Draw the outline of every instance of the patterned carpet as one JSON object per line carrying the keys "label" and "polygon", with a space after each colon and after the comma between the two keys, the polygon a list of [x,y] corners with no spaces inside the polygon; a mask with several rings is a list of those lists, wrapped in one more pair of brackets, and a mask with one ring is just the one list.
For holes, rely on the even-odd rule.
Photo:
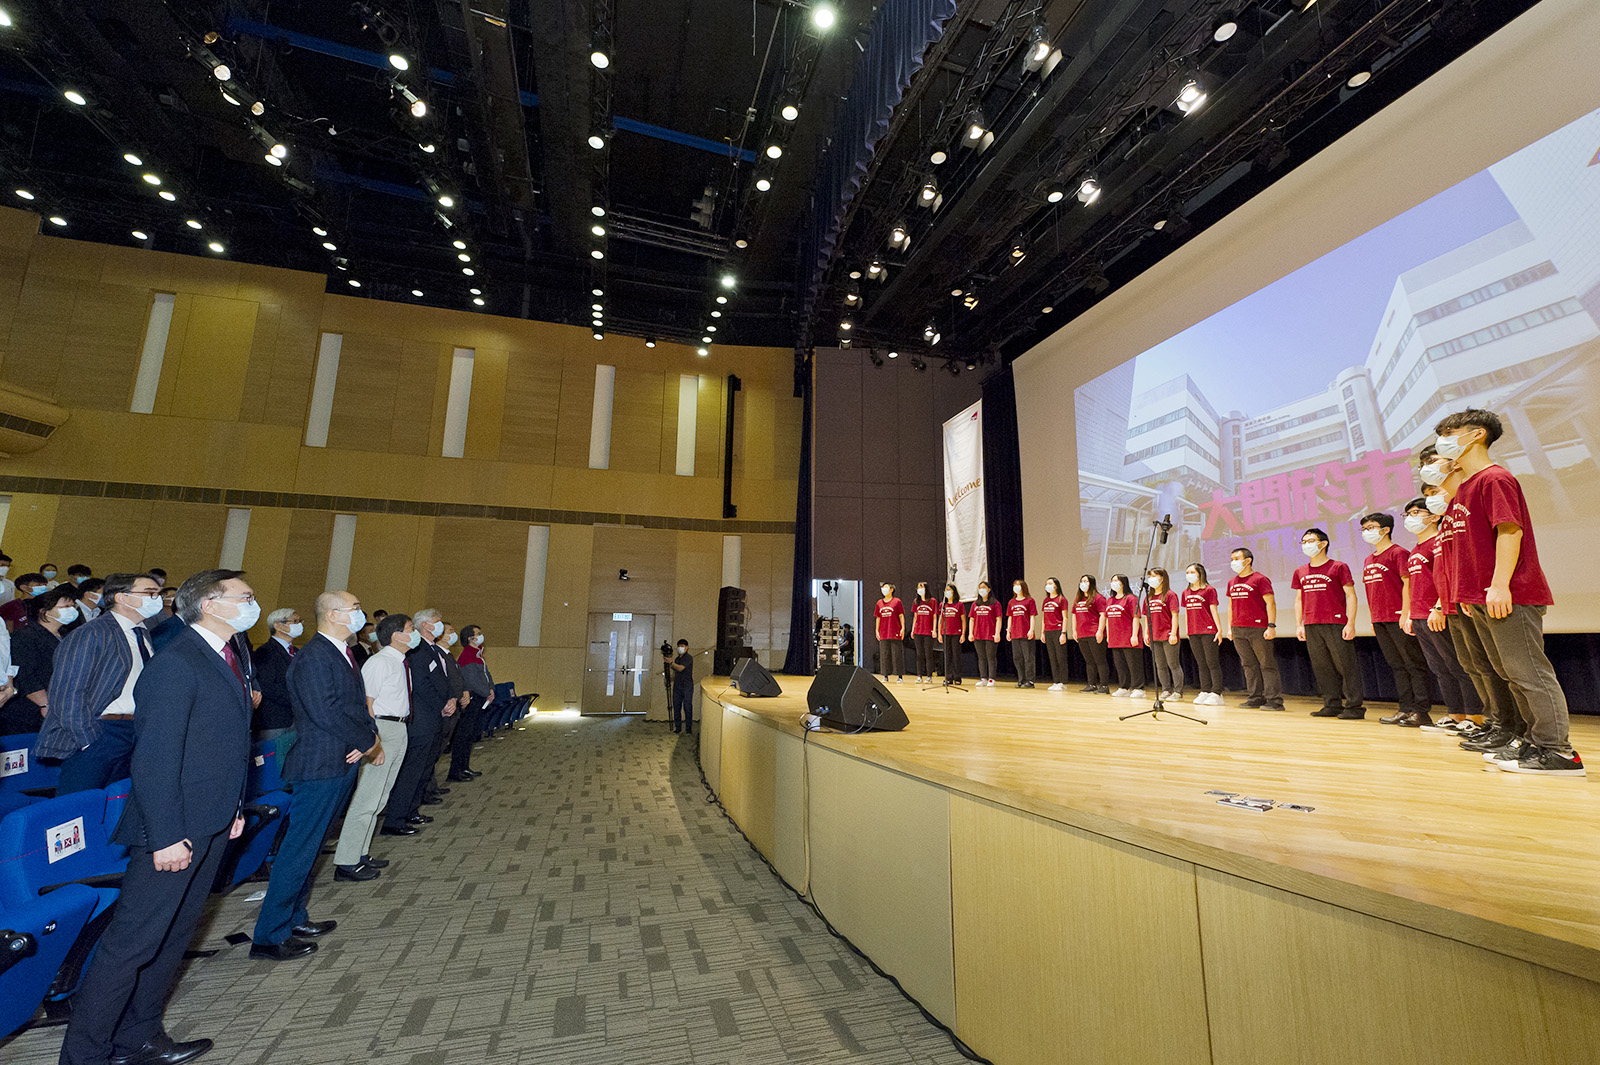
{"label": "patterned carpet", "polygon": [[[191,962],[167,1011],[169,1029],[178,1039],[209,1035],[218,1045],[205,1062],[300,1065],[380,1060],[404,1065],[551,1063],[754,1065],[784,1062],[956,1063],[963,1060],[940,1031],[797,902],[706,796],[696,768],[694,738],[673,736],[662,723],[542,714],[483,746],[473,760],[485,777],[457,785],[420,836],[374,840],[374,856],[393,860],[380,879],[366,884],[333,883],[325,855],[311,909],[313,917],[340,923],[305,962],[253,962],[225,937],[252,929],[251,884],[218,901],[194,947],[217,953]],[[62,1028],[27,1030],[0,1048],[8,1065],[44,1065],[56,1061]]]}

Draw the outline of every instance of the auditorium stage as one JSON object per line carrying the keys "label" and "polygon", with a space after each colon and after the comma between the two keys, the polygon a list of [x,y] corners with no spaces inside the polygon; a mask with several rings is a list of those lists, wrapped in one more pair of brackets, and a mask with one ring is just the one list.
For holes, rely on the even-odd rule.
{"label": "auditorium stage", "polygon": [[[776,699],[743,698],[718,677],[703,682],[701,763],[732,817],[792,885],[809,890],[824,913],[978,1052],[1003,1065],[1021,1062],[1600,1062],[1600,779],[1539,779],[1496,771],[1447,736],[1377,724],[1393,707],[1374,707],[1361,723],[1307,717],[1315,702],[1291,699],[1287,713],[1182,704],[1206,726],[1167,716],[1118,722],[1129,700],[1001,686],[958,692],[890,684],[912,722],[903,733],[803,733],[807,678],[778,677],[786,692]],[[1220,805],[1215,790],[1313,808],[1250,810]],[[1600,760],[1600,719],[1575,718],[1574,745]]]}

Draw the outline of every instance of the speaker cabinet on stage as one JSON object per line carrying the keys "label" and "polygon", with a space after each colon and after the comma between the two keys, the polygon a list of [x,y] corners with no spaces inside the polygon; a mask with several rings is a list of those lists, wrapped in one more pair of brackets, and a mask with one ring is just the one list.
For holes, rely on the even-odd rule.
{"label": "speaker cabinet on stage", "polygon": [[899,703],[878,678],[864,668],[846,665],[820,667],[806,696],[811,713],[820,716],[827,725],[846,731],[862,731],[870,729],[889,731],[902,730],[908,725],[908,718]]}
{"label": "speaker cabinet on stage", "polygon": [[776,697],[782,693],[782,689],[771,673],[753,656],[740,660],[732,669],[730,675],[731,682],[741,694],[753,697]]}
{"label": "speaker cabinet on stage", "polygon": [[746,595],[744,589],[733,587],[722,587],[719,592],[717,639],[717,647],[737,647],[745,644],[747,633],[747,618]]}
{"label": "speaker cabinet on stage", "polygon": [[754,649],[747,647],[719,647],[713,650],[713,673],[717,676],[731,676],[738,667],[740,662],[754,658],[755,654]]}

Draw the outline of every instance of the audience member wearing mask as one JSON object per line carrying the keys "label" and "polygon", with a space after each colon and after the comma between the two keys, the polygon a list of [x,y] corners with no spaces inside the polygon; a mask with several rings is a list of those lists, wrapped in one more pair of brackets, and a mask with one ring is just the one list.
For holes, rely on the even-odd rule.
{"label": "audience member wearing mask", "polygon": [[462,648],[457,663],[470,698],[462,710],[463,719],[457,727],[456,739],[452,746],[448,780],[471,779],[483,774],[470,767],[471,752],[481,732],[482,713],[494,700],[494,682],[485,658],[486,636],[478,625],[468,625],[462,631]]}
{"label": "audience member wearing mask", "polygon": [[104,579],[89,577],[76,586],[82,624],[91,621],[102,613]]}
{"label": "audience member wearing mask", "polygon": [[[455,735],[471,698],[457,661],[454,649],[459,645],[459,635],[453,626],[446,622],[436,644],[444,650],[443,661],[445,665],[449,689],[455,696],[455,711],[444,719],[440,742],[439,754],[453,749]],[[437,757],[429,766],[424,785],[424,799],[438,800],[443,794],[448,794],[450,789],[439,784],[437,777]]]}
{"label": "audience member wearing mask", "polygon": [[304,633],[303,620],[294,608],[281,607],[268,614],[267,621],[271,636],[252,652],[256,683],[260,686],[261,699],[253,715],[253,735],[257,742],[270,741],[274,743],[277,765],[281,773],[288,750],[294,741],[294,717],[287,677],[290,666],[297,652],[295,641]]}
{"label": "audience member wearing mask", "polygon": [[13,683],[19,701],[34,704],[38,712],[34,720],[35,731],[40,727],[48,709],[48,690],[61,640],[62,629],[79,618],[73,590],[69,586],[46,590],[28,601],[33,611],[30,623],[15,634],[11,648],[12,664],[19,669]]}
{"label": "audience member wearing mask", "polygon": [[882,596],[874,608],[879,656],[879,671],[887,681],[893,676],[897,684],[904,680],[903,671],[905,624],[905,613],[902,602],[895,594],[895,586],[889,583],[883,583],[880,588]]}
{"label": "audience member wearing mask", "polygon": [[966,607],[960,600],[958,591],[954,583],[947,583],[944,588],[943,599],[940,604],[937,640],[942,650],[945,683],[953,685],[961,684],[960,647],[966,636]]}
{"label": "audience member wearing mask", "polygon": [[935,629],[939,602],[930,596],[927,582],[919,582],[912,606],[912,634],[916,659],[917,679],[919,683],[931,683],[934,666]]}
{"label": "audience member wearing mask", "polygon": [[92,567],[79,563],[70,565],[67,570],[68,582],[81,588],[84,583],[93,577]]}
{"label": "audience member wearing mask", "polygon": [[1239,655],[1246,682],[1246,697],[1241,706],[1276,711],[1284,710],[1280,676],[1271,642],[1276,638],[1276,603],[1271,580],[1253,569],[1253,554],[1248,548],[1236,548],[1231,553],[1230,564],[1234,574],[1227,587],[1229,607],[1228,635]]}
{"label": "audience member wearing mask", "polygon": [[16,596],[16,589],[14,581],[9,577],[13,560],[6,554],[0,551],[0,607],[9,602]]}
{"label": "audience member wearing mask", "polygon": [[1409,614],[1410,583],[1408,569],[1409,552],[1392,541],[1394,518],[1388,513],[1371,513],[1361,519],[1362,539],[1373,548],[1364,561],[1362,580],[1375,635],[1381,651],[1394,677],[1398,698],[1398,710],[1394,715],[1380,719],[1380,723],[1419,728],[1432,723],[1430,712],[1432,699],[1425,656],[1419,642],[1404,629],[1403,621]]}
{"label": "audience member wearing mask", "polygon": [[1464,736],[1472,734],[1471,719],[1482,714],[1483,702],[1475,686],[1459,662],[1447,629],[1446,609],[1439,601],[1435,580],[1435,556],[1438,546],[1438,516],[1427,506],[1427,497],[1419,497],[1406,504],[1404,521],[1405,529],[1417,538],[1417,546],[1406,558],[1409,588],[1408,615],[1401,623],[1405,631],[1416,639],[1445,706],[1446,716],[1437,723],[1421,725],[1422,731],[1454,733]]}
{"label": "audience member wearing mask", "polygon": [[1186,588],[1181,597],[1187,641],[1197,664],[1199,675],[1199,692],[1192,701],[1197,705],[1222,705],[1222,675],[1220,663],[1220,644],[1223,639],[1217,590],[1208,583],[1208,574],[1203,564],[1196,562],[1189,565],[1185,572]]}
{"label": "audience member wearing mask", "polygon": [[1113,697],[1144,698],[1144,670],[1141,643],[1140,606],[1138,598],[1133,594],[1128,577],[1123,574],[1114,574],[1110,581],[1110,592],[1100,624],[1100,634],[1111,651],[1119,686],[1110,693]]}
{"label": "audience member wearing mask", "polygon": [[358,669],[374,654],[380,649],[376,630],[378,622],[369,620],[359,633],[353,635],[350,641],[350,646]]}
{"label": "audience member wearing mask", "polygon": [[146,620],[145,624],[150,633],[152,645],[155,651],[159,651],[182,631],[184,623],[174,610],[174,603],[178,588],[163,585],[160,590],[161,609],[157,614]]}
{"label": "audience member wearing mask", "polygon": [[1034,625],[1038,612],[1037,603],[1031,595],[1025,580],[1015,580],[1012,589],[1013,596],[1007,605],[1007,636],[1010,642],[1014,666],[1017,672],[1016,688],[1033,688],[1036,671],[1036,648],[1034,636]]}
{"label": "audience member wearing mask", "polygon": [[1087,682],[1081,693],[1109,695],[1111,678],[1106,654],[1104,626],[1100,623],[1108,600],[1098,592],[1096,577],[1085,573],[1080,578],[1077,592],[1072,604],[1073,636],[1086,664]]}
{"label": "audience member wearing mask", "polygon": [[1323,707],[1310,715],[1360,721],[1365,715],[1364,698],[1359,663],[1353,642],[1356,599],[1353,574],[1345,563],[1328,557],[1329,538],[1326,532],[1316,527],[1304,530],[1300,546],[1310,561],[1296,569],[1293,578],[1298,639],[1306,644],[1318,688],[1324,700]]}
{"label": "audience member wearing mask", "polygon": [[423,792],[441,751],[444,722],[457,711],[459,692],[452,688],[444,658],[448,657],[436,641],[444,634],[444,624],[437,609],[426,608],[413,614],[413,621],[420,635],[420,642],[407,656],[412,686],[412,710],[408,725],[408,748],[386,809],[382,833],[394,835],[412,835],[433,819],[421,813],[421,806],[438,804],[441,800],[427,797]]}
{"label": "audience member wearing mask", "polygon": [[1048,691],[1064,691],[1068,675],[1067,635],[1065,629],[1066,618],[1071,604],[1061,592],[1060,582],[1052,576],[1045,582],[1045,595],[1040,604],[1040,613],[1042,625],[1042,638],[1046,648],[1051,671],[1052,683]]}
{"label": "audience member wearing mask", "polygon": [[135,684],[154,651],[143,622],[160,609],[159,586],[146,574],[111,574],[102,588],[102,614],[69,635],[58,649],[49,690],[49,712],[42,727],[36,754],[61,760],[57,794],[101,788],[128,775],[135,737]]}
{"label": "audience member wearing mask", "polygon": [[375,628],[383,645],[360,669],[367,704],[379,736],[382,757],[362,760],[353,795],[345,814],[335,853],[335,881],[361,882],[377,879],[388,860],[372,858],[370,851],[380,812],[387,804],[408,746],[407,723],[411,712],[405,655],[421,641],[409,615],[388,613]]}
{"label": "audience member wearing mask", "polygon": [[54,562],[45,562],[40,569],[40,573],[44,578],[46,582],[46,590],[51,590],[58,586],[63,582],[57,579],[58,572],[58,568]]}
{"label": "audience member wearing mask", "polygon": [[982,581],[977,587],[977,596],[968,609],[971,638],[976,653],[979,675],[978,686],[994,686],[998,660],[998,646],[1001,636],[1001,619],[1004,613],[1001,604],[993,597],[990,585]]}
{"label": "audience member wearing mask", "polygon": [[1147,591],[1141,622],[1145,640],[1151,651],[1157,682],[1163,701],[1182,699],[1184,676],[1180,658],[1178,613],[1180,608],[1179,596],[1171,588],[1167,571],[1163,568],[1151,568],[1145,578]]}
{"label": "audience member wearing mask", "polygon": [[35,733],[39,729],[41,713],[32,701],[15,698],[16,692],[12,679],[11,638],[4,626],[0,624],[0,736]]}
{"label": "audience member wearing mask", "polygon": [[46,582],[42,574],[35,572],[20,575],[16,580],[14,598],[0,606],[0,621],[4,621],[8,631],[14,634],[20,629],[29,624],[32,610],[27,601],[46,590]]}

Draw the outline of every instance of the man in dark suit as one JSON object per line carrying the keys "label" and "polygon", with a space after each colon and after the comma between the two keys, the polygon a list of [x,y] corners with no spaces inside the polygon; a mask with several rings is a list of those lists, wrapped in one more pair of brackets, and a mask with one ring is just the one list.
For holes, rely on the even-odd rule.
{"label": "man in dark suit", "polygon": [[294,797],[293,810],[272,867],[267,891],[254,931],[250,957],[279,961],[306,956],[316,950],[314,939],[334,929],[336,921],[311,921],[308,910],[313,868],[332,819],[349,796],[363,756],[383,759],[381,744],[367,705],[365,690],[346,641],[366,623],[359,599],[348,592],[324,592],[315,602],[319,633],[294,657],[286,676],[297,736],[280,771]]}
{"label": "man in dark suit", "polygon": [[37,756],[62,759],[57,795],[98,788],[128,776],[135,735],[135,687],[144,665],[154,653],[142,621],[160,609],[159,586],[149,575],[114,574],[106,578],[102,601],[106,612],[65,637],[57,650],[48,691],[48,709],[40,731]]}
{"label": "man in dark suit", "polygon": [[294,641],[302,635],[303,625],[300,615],[293,608],[281,607],[267,616],[271,637],[253,651],[256,683],[262,695],[252,724],[256,741],[272,741],[276,744],[277,764],[281,769],[294,739],[292,706],[287,681],[288,669],[297,651]]}
{"label": "man in dark suit", "polygon": [[444,626],[436,609],[426,608],[413,614],[413,622],[421,637],[419,645],[406,656],[412,687],[407,751],[387,805],[382,833],[388,835],[411,835],[433,818],[421,814],[425,785],[431,777],[442,748],[444,720],[454,714],[461,691],[452,688],[445,660],[448,656],[436,642],[443,633]]}
{"label": "man in dark suit", "polygon": [[61,1065],[179,1065],[211,1049],[210,1038],[178,1043],[164,1032],[164,1003],[199,919],[230,839],[239,835],[249,753],[249,697],[228,638],[252,624],[259,613],[249,586],[232,570],[209,570],[189,578],[178,591],[177,607],[189,625],[142,670],[134,690],[138,706],[130,798],[112,839],[131,848],[116,908],[78,993],[60,1056]]}

